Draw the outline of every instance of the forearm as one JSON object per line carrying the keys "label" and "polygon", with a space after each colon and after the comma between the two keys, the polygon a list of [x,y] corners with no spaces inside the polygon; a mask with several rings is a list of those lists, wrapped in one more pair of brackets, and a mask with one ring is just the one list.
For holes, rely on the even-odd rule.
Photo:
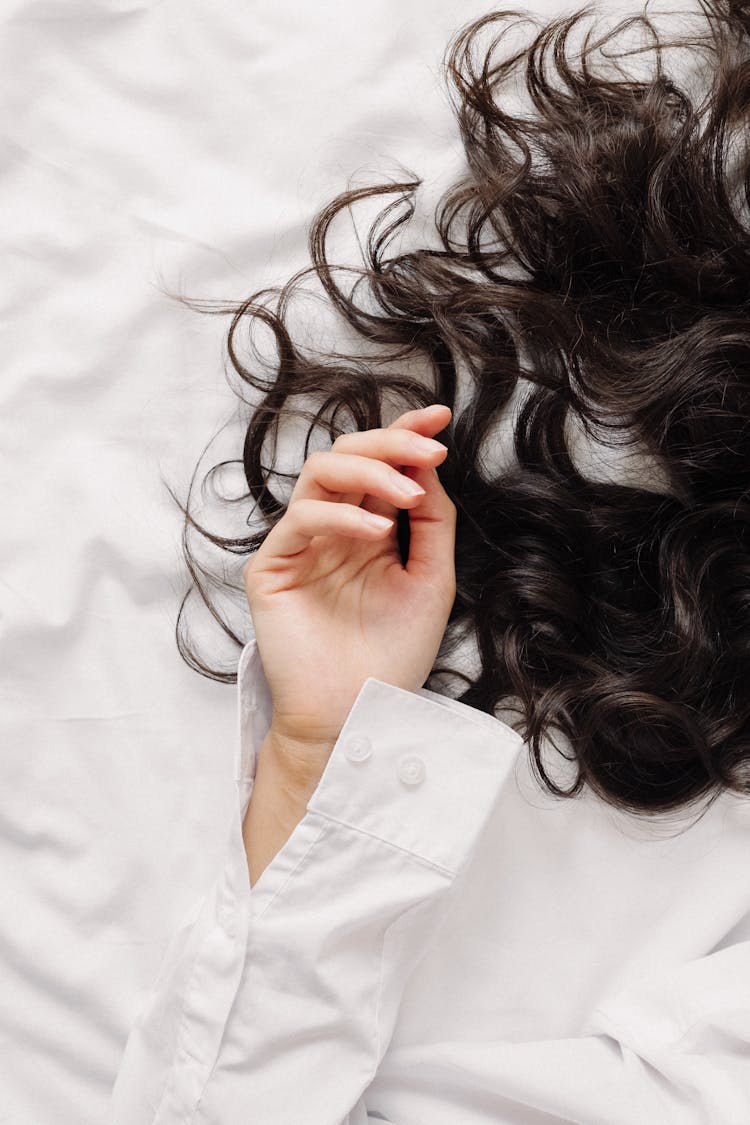
{"label": "forearm", "polygon": [[316,788],[334,743],[317,744],[313,747],[281,740],[269,730],[260,748],[252,793],[244,819],[242,832],[251,886],[255,884],[262,873],[289,838],[297,824],[303,819],[308,801]]}

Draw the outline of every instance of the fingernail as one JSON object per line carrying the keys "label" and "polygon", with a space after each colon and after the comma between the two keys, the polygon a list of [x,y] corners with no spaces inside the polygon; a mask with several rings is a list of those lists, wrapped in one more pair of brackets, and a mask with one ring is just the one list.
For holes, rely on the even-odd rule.
{"label": "fingernail", "polygon": [[420,444],[425,451],[426,452],[441,452],[446,450],[447,446],[435,440],[420,436]]}
{"label": "fingernail", "polygon": [[362,517],[364,522],[380,530],[393,525],[393,520],[383,516],[368,512],[363,512]]}
{"label": "fingernail", "polygon": [[399,490],[406,495],[413,496],[424,495],[425,491],[417,482],[399,473],[399,478],[396,483]]}

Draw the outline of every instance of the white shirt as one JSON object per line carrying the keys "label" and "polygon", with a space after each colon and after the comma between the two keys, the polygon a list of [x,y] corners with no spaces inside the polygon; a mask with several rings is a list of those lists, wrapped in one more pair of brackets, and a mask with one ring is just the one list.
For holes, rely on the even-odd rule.
{"label": "white shirt", "polygon": [[238,672],[237,800],[222,869],[173,940],[129,1038],[113,1092],[111,1125],[358,1125],[384,1120],[399,1125],[746,1125],[750,1119],[750,802],[724,793],[697,822],[641,820],[614,811],[592,795],[555,800],[532,779],[526,744],[505,722],[424,688],[413,694],[369,677],[356,698],[303,819],[251,889],[241,831],[255,776],[256,755],[270,720],[270,693],[253,639],[242,650]]}

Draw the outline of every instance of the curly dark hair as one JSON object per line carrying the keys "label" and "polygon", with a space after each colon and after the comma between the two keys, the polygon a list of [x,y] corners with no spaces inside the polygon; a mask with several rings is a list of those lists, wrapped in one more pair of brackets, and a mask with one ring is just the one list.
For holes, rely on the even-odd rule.
{"label": "curly dark hair", "polygon": [[[286,508],[273,482],[297,476],[274,469],[280,421],[296,418],[309,423],[298,473],[315,431],[328,436],[385,425],[383,413],[444,402],[454,410],[451,424],[436,436],[450,447],[439,477],[457,507],[457,595],[436,664],[425,686],[445,692],[446,675],[460,678],[459,700],[489,713],[509,705],[539,778],[553,793],[569,797],[587,785],[612,805],[635,812],[668,810],[750,788],[750,166],[746,134],[750,105],[750,1],[700,0],[698,13],[666,16],[661,27],[647,9],[605,29],[591,7],[545,24],[522,12],[491,13],[457,33],[445,60],[468,166],[465,177],[442,198],[435,212],[435,246],[396,249],[415,207],[416,177],[345,191],[318,214],[310,230],[311,265],[280,288],[263,290],[236,305],[194,304],[200,311],[232,316],[226,350],[243,389],[255,394],[241,455],[248,492],[236,499],[261,524],[246,535],[221,535],[202,526],[185,504],[184,548],[192,583],[177,615],[177,644],[185,661],[207,677],[234,683],[237,674],[206,665],[183,628],[188,595],[196,590],[234,644],[244,642],[208,597],[208,571],[191,549],[189,530],[235,557],[255,551]],[[350,354],[300,344],[290,326],[291,301],[308,281],[317,284],[353,343]],[[581,475],[573,454],[574,429],[606,445],[645,453],[656,469],[621,483]],[[327,253],[333,220],[352,204],[382,198],[357,266],[334,266]],[[513,462],[493,467],[486,451],[515,394],[525,388],[512,421]],[[480,661],[475,676],[452,667],[450,659],[468,637]],[[550,767],[549,748],[572,764],[572,780],[564,785]],[[240,357],[239,329],[259,329],[266,349],[249,333],[248,356]],[[408,551],[408,514],[401,512],[398,535],[403,557]],[[672,69],[685,56],[691,64],[679,82]],[[519,92],[526,105],[508,108]]]}

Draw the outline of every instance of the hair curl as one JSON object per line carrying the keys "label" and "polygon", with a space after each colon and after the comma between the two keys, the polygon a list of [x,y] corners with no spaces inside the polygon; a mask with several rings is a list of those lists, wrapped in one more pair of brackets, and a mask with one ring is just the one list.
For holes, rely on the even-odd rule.
{"label": "hair curl", "polygon": [[[673,809],[720,792],[750,790],[750,225],[750,161],[745,138],[750,108],[750,4],[741,0],[700,0],[699,23],[667,37],[647,9],[600,33],[590,8],[541,25],[525,12],[493,12],[462,30],[449,46],[446,63],[469,170],[442,199],[434,215],[439,246],[397,251],[393,247],[414,213],[418,178],[347,190],[318,213],[310,232],[311,265],[280,288],[258,292],[236,306],[200,310],[232,315],[226,346],[233,369],[258,398],[245,433],[242,466],[259,529],[237,537],[210,532],[185,508],[185,553],[194,587],[235,644],[243,642],[212,604],[187,534],[189,528],[232,556],[254,552],[285,510],[263,456],[284,418],[309,421],[302,459],[317,427],[329,435],[381,426],[387,403],[401,410],[442,402],[455,411],[450,426],[438,436],[450,449],[439,476],[458,509],[455,602],[429,686],[438,691],[445,672],[461,677],[460,701],[490,713],[513,698],[537,774],[551,792],[569,797],[587,785],[612,805],[637,812]],[[321,353],[295,342],[288,320],[291,300],[307,277],[318,280],[330,305],[363,343],[357,354]],[[600,441],[648,452],[665,476],[662,487],[647,478],[619,483],[582,476],[575,464],[569,426]],[[327,252],[333,219],[353,203],[383,197],[357,268],[331,265]],[[488,468],[487,444],[522,380],[529,385],[512,425],[514,464]],[[545,759],[544,741],[553,731],[565,737],[576,772],[571,785],[561,785]],[[271,336],[274,358],[241,359],[237,332],[249,323]],[[231,683],[237,676],[204,664],[182,627],[187,593],[176,622],[178,648],[191,668]],[[469,636],[482,663],[475,677],[451,669],[449,658]],[[665,63],[671,50],[687,49],[701,63],[681,85]],[[530,112],[508,109],[512,89],[525,91]],[[408,552],[408,515],[400,513],[400,543]],[[457,410],[462,378],[472,393]],[[418,359],[427,379],[406,365]]]}

